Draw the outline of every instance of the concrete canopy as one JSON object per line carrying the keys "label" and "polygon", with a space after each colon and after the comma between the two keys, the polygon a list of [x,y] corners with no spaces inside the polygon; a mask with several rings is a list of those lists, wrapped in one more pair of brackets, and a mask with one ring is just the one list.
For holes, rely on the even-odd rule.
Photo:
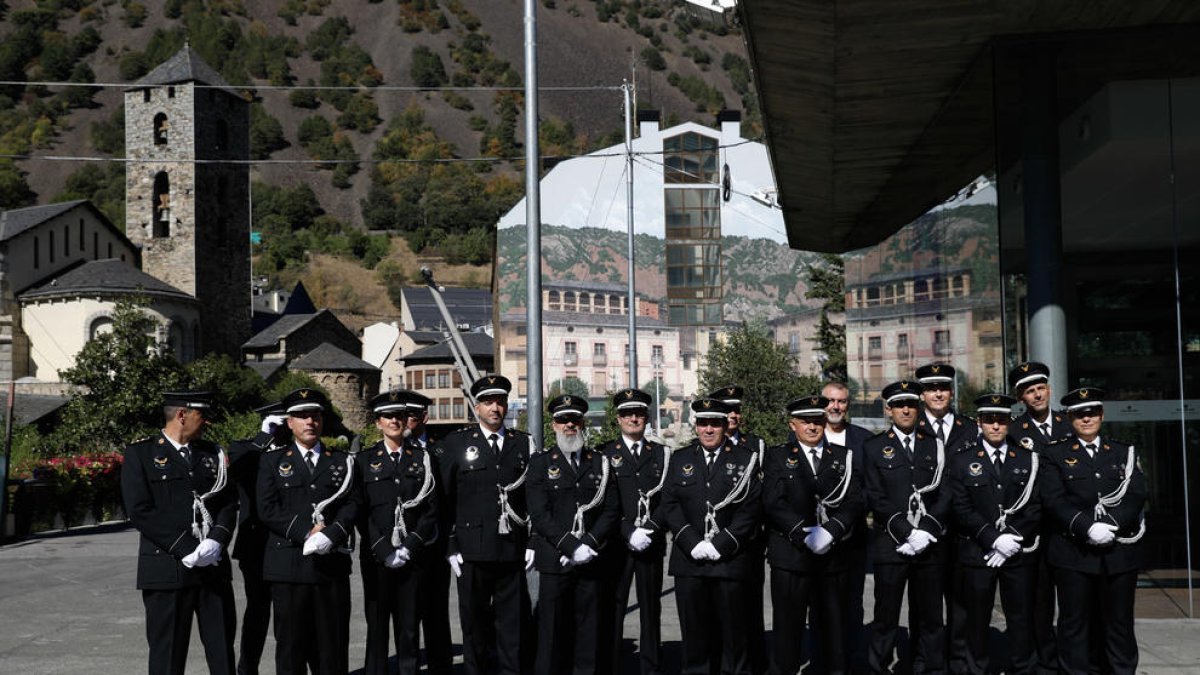
{"label": "concrete canopy", "polygon": [[764,126],[791,248],[838,253],[878,243],[994,166],[993,75],[990,47],[996,39],[1084,31],[1110,31],[1200,22],[1200,4],[1190,0],[1065,0],[1051,3],[1038,0],[953,0],[743,0],[740,9],[762,108]]}

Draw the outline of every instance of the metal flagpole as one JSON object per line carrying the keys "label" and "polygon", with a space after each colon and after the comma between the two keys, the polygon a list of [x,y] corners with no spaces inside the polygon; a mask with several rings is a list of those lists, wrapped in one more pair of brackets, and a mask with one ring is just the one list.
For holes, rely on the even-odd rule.
{"label": "metal flagpole", "polygon": [[629,360],[629,387],[638,388],[637,367],[638,363],[637,348],[636,320],[637,310],[635,291],[635,255],[634,232],[633,174],[632,131],[632,86],[627,80],[622,86],[624,94],[627,208],[628,246],[628,336],[629,346],[627,356]]}
{"label": "metal flagpole", "polygon": [[527,334],[527,416],[528,430],[533,439],[533,450],[540,450],[543,446],[542,402],[543,398],[542,373],[540,212],[540,167],[539,156],[536,39],[536,14],[537,0],[524,0],[525,50],[525,126],[527,261]]}

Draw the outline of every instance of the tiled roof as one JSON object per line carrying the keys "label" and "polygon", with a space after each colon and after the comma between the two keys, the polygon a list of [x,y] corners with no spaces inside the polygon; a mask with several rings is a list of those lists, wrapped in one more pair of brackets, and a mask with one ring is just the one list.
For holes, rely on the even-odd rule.
{"label": "tiled roof", "polygon": [[317,347],[292,361],[289,367],[292,370],[315,371],[380,371],[377,367],[329,343],[323,343]]}
{"label": "tiled roof", "polygon": [[189,46],[185,45],[182,49],[135,83],[135,87],[159,86],[180,83],[192,82],[220,87],[225,91],[236,96],[240,96],[230,85]]}
{"label": "tiled roof", "polygon": [[[459,324],[467,324],[471,329],[492,323],[492,299],[490,291],[485,289],[457,288],[447,288],[442,293],[442,297],[452,318]],[[403,289],[404,299],[414,323],[414,330],[421,331],[440,330],[445,323],[428,287],[412,287]]]}
{"label": "tiled roof", "polygon": [[269,326],[250,338],[247,342],[243,344],[243,348],[264,348],[276,346],[279,341],[302,328],[320,313],[311,314],[285,314]]}
{"label": "tiled roof", "polygon": [[70,201],[9,210],[0,214],[0,241],[5,241],[35,226],[81,205],[88,204],[87,199]]}
{"label": "tiled roof", "polygon": [[[494,342],[491,336],[484,333],[467,333],[462,335],[463,341],[470,355],[475,359],[482,357],[491,358],[494,353]],[[407,363],[418,361],[447,361],[453,359],[447,339],[436,344],[421,349],[401,358]]]}
{"label": "tiled roof", "polygon": [[128,263],[115,259],[84,262],[18,294],[21,301],[93,294],[123,294],[138,293],[155,297],[168,297],[181,300],[194,301],[192,296],[140,270]]}

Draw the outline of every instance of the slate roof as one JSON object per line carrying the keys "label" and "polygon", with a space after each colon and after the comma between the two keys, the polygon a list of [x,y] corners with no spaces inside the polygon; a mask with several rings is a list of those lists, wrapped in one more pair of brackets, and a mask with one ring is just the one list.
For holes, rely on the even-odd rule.
{"label": "slate roof", "polygon": [[[464,343],[473,360],[479,361],[482,357],[491,360],[494,355],[494,343],[493,338],[485,333],[467,333],[462,335]],[[443,362],[454,360],[446,339],[436,344],[418,350],[400,359],[409,364],[416,361]]]}
{"label": "slate roof", "polygon": [[[64,406],[70,399],[65,396],[43,395],[35,395],[16,393],[14,404],[14,420],[17,424],[26,425],[36,422],[55,413]],[[0,420],[4,419],[7,408],[8,399],[7,392],[0,392]]]}
{"label": "slate roof", "polygon": [[114,258],[86,262],[66,270],[19,293],[18,298],[23,301],[98,294],[107,295],[121,295],[137,293],[153,297],[160,297],[195,302],[192,296],[140,270],[128,263]]}
{"label": "slate roof", "polygon": [[[492,323],[492,302],[491,291],[484,289],[456,288],[447,288],[441,294],[452,318],[458,323],[466,323],[471,329]],[[440,330],[445,323],[428,287],[411,287],[403,289],[404,298],[403,302],[407,304],[409,313],[412,317],[414,330],[419,331]]]}
{"label": "slate roof", "polygon": [[134,84],[133,89],[191,82],[215,86],[235,96],[241,97],[213,68],[203,61],[200,57],[188,44]]}
{"label": "slate roof", "polygon": [[317,312],[310,314],[285,314],[269,326],[250,338],[242,347],[247,349],[273,347],[282,339],[287,337],[303,327],[321,313]]}
{"label": "slate roof", "polygon": [[86,199],[42,205],[4,211],[0,216],[0,241],[6,241],[27,230],[61,214],[71,210],[81,205],[91,205]]}
{"label": "slate roof", "polygon": [[288,367],[292,370],[315,371],[365,371],[378,372],[380,369],[345,351],[329,343],[322,344],[292,361]]}
{"label": "slate roof", "polygon": [[285,368],[285,361],[281,359],[270,359],[272,360],[256,361],[252,360],[244,362],[244,365],[257,373],[264,381],[268,381],[277,373]]}

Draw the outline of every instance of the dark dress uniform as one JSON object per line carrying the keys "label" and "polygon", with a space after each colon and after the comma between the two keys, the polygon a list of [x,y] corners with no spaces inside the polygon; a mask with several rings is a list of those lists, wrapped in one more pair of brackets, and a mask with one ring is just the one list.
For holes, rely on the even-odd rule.
{"label": "dark dress uniform", "polygon": [[[426,671],[431,675],[450,675],[453,661],[449,613],[450,568],[446,562],[447,538],[444,532],[439,531],[439,537],[426,545],[429,562],[420,567],[423,579],[419,585],[418,622],[424,639]],[[426,432],[418,438],[413,438],[411,442],[432,453],[436,471],[438,459],[437,448],[428,437]],[[414,404],[410,402],[409,407],[424,410],[428,404]]]}
{"label": "dark dress uniform", "polygon": [[263,561],[268,533],[257,515],[257,476],[262,455],[286,447],[268,433],[261,432],[252,439],[232,442],[230,449],[231,475],[237,486],[239,503],[237,534],[232,551],[232,557],[237,560],[242,575],[246,603],[242,618],[242,626],[237,668],[238,675],[257,675],[271,619],[271,603],[270,584],[263,579]]}
{"label": "dark dress uniform", "polygon": [[[462,574],[458,579],[459,612],[462,624],[464,663],[468,675],[488,671],[488,663],[497,663],[500,673],[515,675],[522,672],[521,641],[522,633],[529,618],[525,570],[525,551],[529,543],[526,493],[523,487],[530,456],[530,437],[522,432],[505,428],[499,455],[494,452],[480,426],[474,425],[447,435],[437,452],[443,497],[442,531],[448,532],[447,556],[463,556]],[[502,533],[501,491],[506,494],[507,510]]]}
{"label": "dark dress uniform", "polygon": [[[763,598],[766,579],[766,559],[767,537],[764,529],[760,527],[747,546],[748,552],[755,560],[751,567],[756,578],[748,590],[746,609],[746,619],[748,623],[749,655],[751,672],[757,675],[766,672],[768,662],[765,640],[765,628]],[[760,474],[765,461],[767,446],[763,438],[755,434],[740,430],[729,438],[733,444],[745,447],[756,454],[756,461]]]}
{"label": "dark dress uniform", "polygon": [[[1098,665],[1089,653],[1089,631],[1100,629],[1104,635],[1090,638],[1104,645],[1109,671],[1115,675],[1136,673],[1138,652],[1133,623],[1134,598],[1141,551],[1137,541],[1143,531],[1142,513],[1147,493],[1146,483],[1136,455],[1127,444],[1100,437],[1093,457],[1076,436],[1048,445],[1042,454],[1041,497],[1047,514],[1045,544],[1059,594],[1058,649],[1062,674],[1082,675]],[[1115,542],[1100,546],[1089,543],[1088,529],[1098,522],[1117,526]]]}
{"label": "dark dress uniform", "polygon": [[[399,674],[416,675],[418,668],[419,645],[418,638],[419,588],[424,579],[423,568],[435,564],[445,565],[445,559],[434,560],[426,547],[438,537],[437,512],[436,469],[431,456],[414,443],[408,442],[392,456],[383,440],[355,456],[361,489],[361,500],[366,533],[362,548],[370,551],[371,557],[363,566],[371,566],[377,585],[375,612],[368,624],[372,649],[367,653],[365,672],[369,675],[388,674],[388,628],[391,623],[398,656]],[[401,545],[410,553],[410,561],[397,568],[387,567],[385,563]],[[396,512],[399,507],[402,511],[398,522]]]}
{"label": "dark dress uniform", "polygon": [[[636,457],[622,438],[603,445],[600,451],[609,459],[616,482],[620,503],[619,533],[602,554],[606,564],[611,564],[616,582],[610,638],[612,642],[611,664],[614,672],[620,672],[624,620],[631,586],[635,587],[640,626],[638,651],[641,675],[659,675],[661,671],[661,601],[663,581],[663,565],[666,549],[665,524],[660,511],[662,492],[669,454],[664,445],[642,438]],[[638,527],[652,531],[652,543],[643,551],[631,551],[628,547],[629,538]]]}
{"label": "dark dress uniform", "polygon": [[[868,651],[868,665],[872,673],[886,673],[892,658],[901,605],[906,583],[909,602],[915,622],[909,627],[914,661],[921,660],[925,672],[942,672],[944,668],[944,625],[942,617],[946,525],[950,519],[950,490],[938,480],[938,449],[936,440],[914,429],[912,455],[906,451],[896,430],[892,428],[864,442],[864,481],[869,505],[873,514],[875,589],[874,623]],[[939,538],[918,555],[906,556],[897,551],[915,528]],[[917,508],[915,488],[931,488],[920,496],[923,510]]]}
{"label": "dark dress uniform", "polygon": [[[1002,449],[1004,458],[1000,468],[994,465],[991,455],[993,449],[982,439],[968,446],[952,460],[947,478],[952,492],[958,559],[963,568],[962,600],[967,612],[966,631],[968,672],[979,675],[989,672],[988,630],[998,584],[1006,622],[1011,662],[1005,672],[1016,675],[1034,672],[1036,664],[1031,621],[1039,547],[1040,497],[1037,492],[1034,453],[1014,443],[1011,437]],[[991,554],[996,540],[1002,533],[1020,536],[1023,549],[997,567],[990,567],[985,559]]]}
{"label": "dark dress uniform", "polygon": [[200,528],[194,508],[194,496],[210,494],[217,486],[227,458],[214,443],[197,438],[188,444],[190,459],[186,459],[162,433],[126,447],[121,477],[123,499],[127,515],[140,533],[137,575],[137,586],[142,592],[145,609],[150,673],[184,673],[192,628],[192,618],[195,614],[210,673],[233,673],[234,667],[233,641],[236,633],[236,615],[228,556],[223,555],[217,564],[190,568],[182,564],[182,559],[193,552],[204,538],[215,540],[226,551],[237,521],[237,491],[231,480],[203,502],[211,520],[207,534]]}
{"label": "dark dress uniform", "polygon": [[[815,473],[801,446],[794,438],[788,443],[768,450],[763,473],[763,507],[768,527],[767,559],[771,567],[771,588],[774,633],[771,672],[778,675],[798,673],[801,665],[806,612],[822,627],[820,642],[825,670],[830,675],[847,673],[847,656],[843,634],[848,565],[841,547],[864,512],[865,502],[860,476],[852,470],[852,457],[844,446],[822,443]],[[824,527],[836,542],[829,552],[818,556],[805,545],[808,528]]]}
{"label": "dark dress uniform", "polygon": [[[349,583],[352,562],[350,552],[344,548],[349,540],[359,511],[358,491],[353,487],[353,461],[346,453],[316,446],[320,453],[315,469],[310,469],[298,447],[294,443],[286,449],[262,455],[258,478],[259,518],[269,531],[263,566],[264,578],[271,583],[275,628],[277,673],[304,673],[306,666],[319,675],[348,672],[349,621],[351,605]],[[329,553],[304,555],[302,549],[315,520],[314,506],[340,493],[339,497],[323,508],[324,527],[321,532],[330,539],[334,547]]]}
{"label": "dark dress uniform", "polygon": [[[675,578],[677,603],[682,637],[682,675],[705,675],[715,672],[743,675],[749,672],[749,636],[745,618],[752,587],[760,574],[752,568],[756,561],[747,551],[747,546],[761,529],[761,483],[754,453],[749,449],[726,442],[716,450],[712,468],[706,463],[707,452],[698,442],[672,453],[663,493],[662,514],[674,538],[668,572]],[[721,556],[717,561],[692,559],[691,550],[706,538],[706,514],[722,502],[729,502],[715,513],[715,532],[710,541]]]}
{"label": "dark dress uniform", "polygon": [[[865,615],[864,608],[865,583],[867,574],[871,533],[867,526],[865,507],[858,522],[854,524],[847,539],[839,543],[840,553],[846,560],[847,570],[847,585],[843,635],[849,670],[858,672],[865,668],[867,635],[864,624]],[[847,423],[844,446],[852,453],[852,467],[861,484],[863,480],[863,443],[876,434],[863,427]],[[819,636],[819,627],[814,633]]]}
{"label": "dark dress uniform", "polygon": [[[599,552],[608,542],[618,523],[620,513],[615,477],[603,453],[585,448],[581,451],[577,470],[557,446],[531,457],[526,490],[531,524],[534,532],[535,566],[539,573],[538,626],[535,672],[541,675],[591,675],[595,673],[600,650],[610,645],[601,642],[602,624],[611,616],[612,586],[598,557],[580,566],[561,564],[560,557],[570,559],[578,547],[585,545]],[[581,515],[582,521],[576,529],[576,516],[580,509],[589,506]]]}

